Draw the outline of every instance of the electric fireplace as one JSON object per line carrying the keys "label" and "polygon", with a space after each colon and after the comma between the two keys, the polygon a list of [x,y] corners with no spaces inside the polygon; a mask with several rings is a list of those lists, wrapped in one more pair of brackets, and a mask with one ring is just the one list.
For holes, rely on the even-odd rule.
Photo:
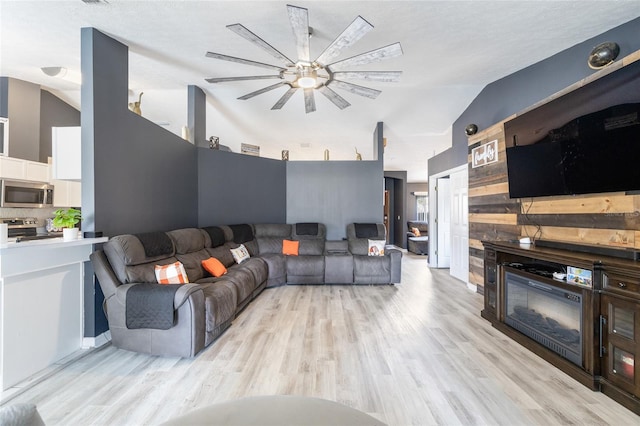
{"label": "electric fireplace", "polygon": [[505,323],[539,343],[581,367],[582,365],[582,297],[581,293],[569,291],[519,274],[506,271],[505,276]]}

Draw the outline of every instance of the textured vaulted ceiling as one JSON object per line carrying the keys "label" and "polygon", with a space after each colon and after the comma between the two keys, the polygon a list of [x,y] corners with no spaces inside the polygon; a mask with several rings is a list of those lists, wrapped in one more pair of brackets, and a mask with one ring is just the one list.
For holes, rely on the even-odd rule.
{"label": "textured vaulted ceiling", "polygon": [[[324,150],[329,148],[331,160],[354,160],[356,148],[366,160],[372,158],[372,135],[376,122],[384,121],[388,145],[385,151],[385,170],[407,170],[409,182],[427,181],[427,159],[451,146],[450,126],[485,85],[607,30],[640,16],[640,1],[205,1],[137,1],[109,0],[90,5],[80,0],[56,1],[0,1],[0,75],[34,82],[80,108],[80,28],[92,26],[129,46],[130,101],[142,90],[142,115],[179,135],[187,120],[187,85],[197,85],[207,93],[207,136],[214,135],[237,153],[242,142],[260,146],[261,156],[279,159],[281,150],[288,149],[292,160],[322,160]],[[363,70],[403,70],[401,83],[360,83],[383,91],[375,101],[338,90],[352,105],[341,111],[322,96],[316,96],[317,112],[305,115],[302,94],[297,92],[281,111],[269,110],[286,89],[276,90],[245,101],[236,98],[273,83],[268,80],[210,84],[204,78],[264,74],[270,71],[204,57],[210,51],[278,65],[275,59],[225,27],[239,22],[291,58],[297,57],[286,9],[286,3],[308,8],[313,35],[310,55],[315,58],[359,14],[376,27],[339,57],[344,58],[400,41],[405,55],[358,69]],[[45,76],[39,69],[46,66],[63,66],[69,70],[64,79]]]}

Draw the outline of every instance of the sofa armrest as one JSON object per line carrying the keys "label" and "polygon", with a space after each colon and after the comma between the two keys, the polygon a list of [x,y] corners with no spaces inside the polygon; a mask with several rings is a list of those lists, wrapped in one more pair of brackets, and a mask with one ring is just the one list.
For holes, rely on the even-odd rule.
{"label": "sofa armrest", "polygon": [[385,256],[390,256],[390,267],[391,283],[400,283],[401,279],[401,269],[402,255],[402,251],[395,249],[385,249]]}
{"label": "sofa armrest", "polygon": [[[188,299],[190,295],[199,290],[201,290],[201,286],[198,284],[183,284],[176,292],[174,298],[174,309],[176,310],[180,308]],[[130,284],[126,284],[119,286],[116,290],[115,295],[119,303],[125,306],[126,302],[126,296],[129,289],[141,283],[132,283]]]}
{"label": "sofa armrest", "polygon": [[98,250],[90,254],[90,259],[96,276],[100,285],[102,291],[106,300],[115,295],[117,289],[121,284],[111,267],[103,250]]}

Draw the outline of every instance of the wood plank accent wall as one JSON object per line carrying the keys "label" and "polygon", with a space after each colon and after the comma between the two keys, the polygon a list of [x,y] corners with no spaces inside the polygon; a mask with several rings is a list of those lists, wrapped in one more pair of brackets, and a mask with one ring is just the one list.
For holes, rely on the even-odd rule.
{"label": "wood plank accent wall", "polygon": [[[640,195],[627,195],[623,192],[567,196],[561,196],[514,199],[509,199],[505,147],[504,123],[518,115],[514,115],[470,137],[468,141],[469,193],[469,283],[477,285],[479,294],[484,292],[484,269],[482,240],[514,240],[527,236],[532,238],[585,245],[596,245],[619,248],[631,248],[640,249]],[[498,139],[498,162],[475,169],[471,167],[471,152],[474,147]],[[613,71],[606,68],[566,88],[520,113],[521,114],[582,86]],[[640,51],[632,54],[615,64],[615,69],[640,60]]]}
{"label": "wood plank accent wall", "polygon": [[[508,193],[507,173],[503,122],[500,122],[469,138],[468,155],[468,162],[469,188],[468,192],[469,212],[469,282],[477,286],[478,292],[483,293],[484,275],[483,248],[481,240],[510,240],[519,238],[521,231],[521,227],[517,220],[520,210],[520,203],[518,199],[510,199]],[[498,161],[481,167],[471,168],[471,153],[474,148],[494,140],[498,140]]]}

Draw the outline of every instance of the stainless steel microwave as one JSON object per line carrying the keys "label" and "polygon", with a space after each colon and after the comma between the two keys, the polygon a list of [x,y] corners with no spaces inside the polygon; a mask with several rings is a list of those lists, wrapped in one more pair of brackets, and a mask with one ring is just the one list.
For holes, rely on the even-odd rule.
{"label": "stainless steel microwave", "polygon": [[1,191],[0,207],[17,207],[36,208],[53,207],[53,194],[54,186],[46,183],[10,180],[2,180]]}

